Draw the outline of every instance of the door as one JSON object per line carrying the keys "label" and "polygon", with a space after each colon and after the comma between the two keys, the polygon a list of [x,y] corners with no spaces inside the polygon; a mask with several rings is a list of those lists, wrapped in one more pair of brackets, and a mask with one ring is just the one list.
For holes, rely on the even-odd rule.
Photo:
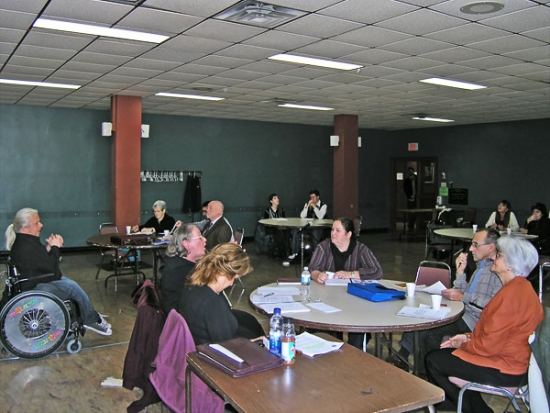
{"label": "door", "polygon": [[[414,203],[415,209],[435,208],[437,198],[438,178],[438,157],[409,157],[405,158],[391,158],[391,165],[390,194],[390,230],[403,231],[404,219],[404,214],[396,211],[403,209],[409,208],[404,189],[404,182],[408,175],[408,169],[413,168],[416,174],[416,195]],[[417,222],[423,223],[426,220],[419,219]],[[418,228],[419,231],[424,228]]]}

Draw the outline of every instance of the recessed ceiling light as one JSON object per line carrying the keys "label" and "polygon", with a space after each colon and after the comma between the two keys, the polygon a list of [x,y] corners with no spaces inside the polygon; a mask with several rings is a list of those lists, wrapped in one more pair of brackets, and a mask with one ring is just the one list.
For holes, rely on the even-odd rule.
{"label": "recessed ceiling light", "polygon": [[104,27],[85,24],[67,22],[40,18],[34,22],[33,27],[34,27],[67,32],[100,36],[115,38],[148,42],[153,43],[161,43],[168,39],[168,36],[159,35],[128,30]]}
{"label": "recessed ceiling light", "polygon": [[327,60],[300,56],[289,54],[279,54],[268,57],[269,59],[287,62],[292,63],[310,65],[334,69],[345,70],[352,70],[361,68],[364,66],[355,64],[340,62],[332,60]]}
{"label": "recessed ceiling light", "polygon": [[413,116],[412,119],[417,120],[429,121],[436,122],[448,123],[449,122],[454,122],[454,120],[449,119],[432,117],[426,116]]}
{"label": "recessed ceiling light", "polygon": [[179,98],[192,99],[199,100],[216,101],[220,101],[225,99],[225,98],[206,96],[199,95],[185,94],[181,94],[167,93],[161,92],[154,95],[158,96],[171,97]]}
{"label": "recessed ceiling light", "polygon": [[294,104],[288,103],[284,103],[286,104],[281,104],[277,105],[280,107],[289,108],[303,109],[314,110],[327,111],[334,110],[334,108],[317,106],[309,105]]}
{"label": "recessed ceiling light", "polygon": [[472,3],[464,6],[460,8],[460,11],[466,14],[476,15],[480,15],[494,13],[503,9],[504,8],[504,4],[496,2],[478,2],[476,3]]}
{"label": "recessed ceiling light", "polygon": [[231,7],[215,16],[214,18],[227,21],[267,28],[274,28],[307,14],[306,12],[253,0],[244,0]]}
{"label": "recessed ceiling light", "polygon": [[0,83],[6,84],[17,85],[39,87],[61,88],[68,89],[78,89],[82,86],[78,85],[70,84],[54,83],[48,82],[26,81],[20,80],[4,79],[0,79]]}
{"label": "recessed ceiling light", "polygon": [[428,79],[424,79],[419,81],[419,82],[437,85],[463,89],[470,90],[484,89],[486,86],[476,84],[440,78],[430,78]]}

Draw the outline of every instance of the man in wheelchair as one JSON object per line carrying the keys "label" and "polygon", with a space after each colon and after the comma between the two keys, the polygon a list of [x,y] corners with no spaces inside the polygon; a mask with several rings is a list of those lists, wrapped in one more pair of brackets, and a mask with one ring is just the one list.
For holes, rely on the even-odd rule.
{"label": "man in wheelchair", "polygon": [[[63,245],[63,239],[60,235],[54,234],[47,238],[45,247],[40,240],[40,234],[43,226],[37,210],[29,208],[23,208],[17,212],[13,222],[5,231],[6,247],[10,252],[11,261],[23,279],[29,279],[22,284],[22,291],[34,289],[48,292],[63,300],[72,300],[77,303],[84,328],[101,335],[108,336],[112,334],[111,325],[107,323],[99,313],[95,311],[85,291],[74,281],[62,276],[59,266],[60,256],[60,249]],[[51,277],[41,277],[46,274],[51,274]]]}

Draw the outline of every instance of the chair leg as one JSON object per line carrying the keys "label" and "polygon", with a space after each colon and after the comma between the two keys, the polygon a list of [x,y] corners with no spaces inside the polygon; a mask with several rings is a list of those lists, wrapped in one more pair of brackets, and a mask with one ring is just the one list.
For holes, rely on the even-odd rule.
{"label": "chair leg", "polygon": [[99,264],[97,272],[95,278],[97,280],[102,267],[103,262],[105,258],[105,255],[102,254],[100,264]]}

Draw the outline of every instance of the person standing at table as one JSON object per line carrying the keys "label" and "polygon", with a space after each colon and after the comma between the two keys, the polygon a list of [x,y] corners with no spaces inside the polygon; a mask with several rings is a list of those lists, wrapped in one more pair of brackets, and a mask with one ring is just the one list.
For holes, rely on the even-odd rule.
{"label": "person standing at table", "polygon": [[[322,219],[327,218],[327,213],[328,205],[320,200],[320,192],[316,189],[309,190],[309,201],[305,203],[304,207],[300,213],[300,217],[303,219]],[[291,261],[297,257],[299,250],[299,241],[298,230],[294,229],[292,232],[292,254],[288,257]],[[310,232],[312,240],[312,248],[315,248],[321,241],[324,233],[324,229],[312,229]]]}
{"label": "person standing at table", "polygon": [[510,202],[506,200],[502,200],[497,207],[497,210],[492,213],[486,223],[486,228],[492,228],[501,231],[506,231],[508,227],[513,231],[517,232],[519,229],[519,225],[517,219],[515,215],[512,211],[512,206]]}
{"label": "person standing at table", "polygon": [[[537,328],[544,316],[543,308],[536,293],[525,278],[538,263],[538,255],[533,245],[523,239],[510,236],[503,236],[497,242],[497,252],[492,268],[504,285],[485,307],[473,332],[462,332],[441,343],[441,350],[434,350],[426,356],[426,367],[428,380],[445,391],[445,401],[437,405],[438,409],[456,411],[460,388],[450,381],[449,377],[453,376],[468,381],[473,381],[484,384],[508,387],[517,387],[525,382],[531,351],[528,341],[529,337]],[[485,402],[479,392],[469,391],[464,393],[463,413],[490,413],[494,412]]]}
{"label": "person standing at table", "polygon": [[244,311],[231,309],[230,303],[223,292],[226,288],[231,287],[236,279],[244,276],[253,270],[246,252],[240,247],[233,243],[224,243],[215,247],[197,262],[195,269],[189,277],[188,282],[181,296],[178,307],[178,311],[186,320],[196,345],[207,343],[216,343],[239,337],[251,339],[263,336],[265,332],[255,317],[251,314]]}
{"label": "person standing at table", "polygon": [[[268,255],[273,256],[286,256],[288,244],[288,231],[284,229],[268,227],[258,224],[260,226],[264,227],[265,235],[266,237],[270,238]],[[279,196],[275,193],[271,193],[268,198],[270,204],[264,212],[262,219],[267,219],[286,218],[285,209],[280,204]]]}
{"label": "person standing at table", "polygon": [[[438,348],[444,336],[452,336],[460,333],[473,331],[485,306],[502,287],[502,283],[491,268],[496,255],[496,243],[500,236],[499,232],[493,229],[480,229],[475,234],[469,249],[476,264],[476,268],[468,283],[465,271],[467,264],[467,253],[461,253],[456,259],[456,279],[454,283],[454,288],[443,290],[442,295],[449,300],[462,301],[464,305],[464,314],[461,319],[447,325],[418,332],[419,350],[419,363],[418,370],[419,374],[425,374],[424,363],[425,357],[429,352]],[[413,333],[406,332],[399,343],[401,347],[396,356],[390,357],[387,361],[403,369],[408,369],[404,362],[413,351]]]}
{"label": "person standing at table", "polygon": [[[403,182],[403,189],[405,193],[407,200],[407,209],[416,209],[417,185],[417,176],[413,167],[408,167],[408,173],[407,177]],[[415,227],[416,215],[411,213],[409,213],[408,227],[409,231],[414,231]]]}
{"label": "person standing at table", "polygon": [[177,309],[179,300],[185,286],[189,274],[194,270],[196,261],[206,254],[206,240],[197,227],[192,224],[183,224],[178,227],[174,233],[171,241],[167,248],[165,259],[165,264],[160,282],[161,302],[161,306],[165,314],[169,314],[170,310]]}
{"label": "person standing at table", "polygon": [[224,206],[221,201],[214,200],[209,203],[207,209],[207,219],[210,221],[202,228],[202,235],[207,239],[207,250],[210,251],[216,246],[220,244],[229,242],[233,240],[233,230],[227,219],[223,216]]}
{"label": "person standing at table", "polygon": [[[312,280],[323,284],[329,277],[328,272],[334,273],[333,278],[346,279],[369,280],[382,278],[383,272],[379,263],[370,249],[365,245],[356,240],[353,221],[348,218],[342,217],[333,221],[331,232],[331,238],[321,242],[314,251],[309,267]],[[362,350],[365,333],[348,333],[348,343]],[[367,344],[370,337],[368,333]]]}
{"label": "person standing at table", "polygon": [[136,225],[132,227],[132,232],[152,233],[150,232],[161,234],[166,230],[171,231],[174,227],[176,223],[174,218],[167,214],[166,209],[166,202],[162,200],[157,200],[153,205],[154,216],[149,219],[145,224],[141,225]]}
{"label": "person standing at table", "polygon": [[548,217],[548,213],[545,204],[538,202],[531,207],[531,215],[526,220],[525,224],[519,231],[522,233],[539,236],[537,238],[531,241],[538,251],[539,255],[550,255],[550,220]]}
{"label": "person standing at table", "polygon": [[[24,279],[29,279],[21,284],[22,291],[35,289],[48,292],[63,300],[73,300],[77,303],[84,329],[109,337],[112,333],[111,327],[93,307],[87,294],[76,282],[63,276],[59,267],[59,263],[61,258],[60,249],[63,245],[63,238],[57,234],[51,234],[46,240],[45,247],[40,240],[40,236],[43,225],[37,210],[30,208],[23,208],[17,212],[13,222],[6,230],[5,234],[6,244],[6,249],[10,251],[10,256],[13,264]],[[7,297],[7,287],[5,288],[2,303]],[[35,278],[44,275],[50,275],[47,277]]]}

